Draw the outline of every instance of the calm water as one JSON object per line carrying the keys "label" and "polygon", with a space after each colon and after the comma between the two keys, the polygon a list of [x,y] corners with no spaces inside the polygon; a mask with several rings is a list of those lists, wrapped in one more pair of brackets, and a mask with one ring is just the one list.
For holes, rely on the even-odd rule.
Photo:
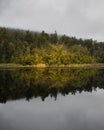
{"label": "calm water", "polygon": [[104,69],[36,69],[21,69],[17,70],[0,70],[0,130],[104,130]]}

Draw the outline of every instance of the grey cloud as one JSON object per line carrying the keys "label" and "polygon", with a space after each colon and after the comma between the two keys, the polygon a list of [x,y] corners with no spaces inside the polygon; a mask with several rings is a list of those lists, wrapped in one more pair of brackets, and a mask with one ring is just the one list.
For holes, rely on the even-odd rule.
{"label": "grey cloud", "polygon": [[54,32],[55,29],[60,34],[62,34],[73,35],[78,37],[87,38],[91,38],[91,37],[98,40],[104,40],[103,35],[104,31],[103,30],[104,22],[104,18],[103,14],[104,10],[104,1],[102,0],[76,0],[50,0],[17,0],[1,0],[0,3],[0,8],[1,6],[0,12],[2,12],[1,16],[0,17],[0,25],[2,26],[6,26],[18,28],[28,29],[38,31],[44,30],[48,32]]}
{"label": "grey cloud", "polygon": [[0,0],[0,15],[7,7],[8,9],[8,7],[10,4],[12,0]]}

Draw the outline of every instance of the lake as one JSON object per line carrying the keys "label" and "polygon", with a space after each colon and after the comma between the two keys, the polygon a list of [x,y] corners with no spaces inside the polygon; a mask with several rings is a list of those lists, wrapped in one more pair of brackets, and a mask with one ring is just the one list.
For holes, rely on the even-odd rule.
{"label": "lake", "polygon": [[53,68],[54,69],[45,68],[47,69],[9,69],[11,70],[1,69],[0,72],[0,130],[104,130],[104,69],[99,68],[95,69],[85,68],[72,68],[60,69],[62,68],[57,69]]}

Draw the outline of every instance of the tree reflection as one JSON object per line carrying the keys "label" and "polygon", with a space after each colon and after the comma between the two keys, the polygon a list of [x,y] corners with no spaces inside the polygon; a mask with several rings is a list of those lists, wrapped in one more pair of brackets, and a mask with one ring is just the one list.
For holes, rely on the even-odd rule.
{"label": "tree reflection", "polygon": [[34,98],[40,97],[44,101],[46,97],[50,96],[55,98],[56,100],[57,98],[57,96],[60,92],[62,95],[66,95],[70,93],[72,94],[76,94],[76,92],[79,92],[80,93],[84,91],[91,92],[97,88],[104,88],[104,70],[98,69],[81,69],[77,68],[79,69],[29,69],[9,70],[0,70],[0,102],[5,103],[9,100],[14,100],[24,98],[29,101],[31,98],[36,97]]}

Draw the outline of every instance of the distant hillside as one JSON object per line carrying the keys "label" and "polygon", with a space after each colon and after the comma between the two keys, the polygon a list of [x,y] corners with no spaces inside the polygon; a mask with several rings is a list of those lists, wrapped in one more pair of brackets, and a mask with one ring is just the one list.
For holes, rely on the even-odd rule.
{"label": "distant hillside", "polygon": [[52,66],[50,65],[66,65],[75,63],[79,64],[88,63],[104,63],[104,42],[98,42],[91,39],[87,39],[83,40],[84,39],[78,39],[74,37],[70,37],[65,35],[58,35],[56,31],[52,34],[49,34],[44,31],[40,32],[42,33],[31,31],[27,31],[19,29],[5,28],[0,27],[0,63],[16,63],[25,65],[44,64]]}

